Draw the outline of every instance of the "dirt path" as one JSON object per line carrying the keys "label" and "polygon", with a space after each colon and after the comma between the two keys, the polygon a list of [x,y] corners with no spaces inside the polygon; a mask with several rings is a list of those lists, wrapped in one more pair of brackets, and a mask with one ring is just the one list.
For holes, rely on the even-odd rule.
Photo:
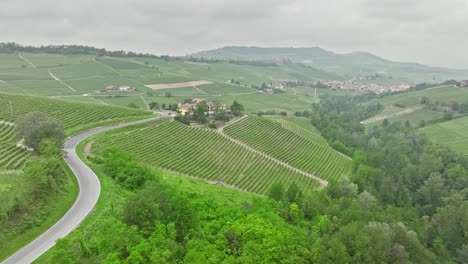
{"label": "dirt path", "polygon": [[284,166],[289,169],[290,169],[295,172],[299,173],[305,176],[313,179],[319,182],[321,186],[321,187],[325,187],[328,185],[328,181],[327,181],[316,176],[299,169],[292,166],[287,163],[277,159],[248,145],[236,139],[235,139],[224,133],[224,127],[226,127],[235,123],[247,117],[248,116],[244,116],[242,117],[229,123],[222,127],[217,129],[218,134],[219,133],[226,138],[235,143],[247,149],[268,159],[276,163]]}
{"label": "dirt path", "polygon": [[200,92],[206,95],[208,95],[208,93],[207,93],[199,88],[200,87],[194,86],[192,87],[194,88]]}
{"label": "dirt path", "polygon": [[0,80],[1,83],[4,83],[12,86],[13,87],[18,89],[26,93],[27,94],[31,95],[33,94],[28,91],[22,88],[8,82],[3,80]]}
{"label": "dirt path", "polygon": [[94,140],[91,141],[85,144],[83,151],[86,157],[87,156],[91,156],[92,154],[92,146],[94,142]]}
{"label": "dirt path", "polygon": [[141,96],[140,94],[140,97],[142,100],[146,109],[146,110],[150,110],[150,107],[148,103],[142,94]]}
{"label": "dirt path", "polygon": [[297,91],[293,88],[291,87],[290,89],[292,90],[294,95],[297,95]]}
{"label": "dirt path", "polygon": [[385,119],[388,119],[394,117],[405,115],[414,112],[423,108],[422,106],[419,106],[407,109],[406,109],[402,111],[391,114],[385,115],[378,115],[370,118],[366,120],[360,122],[360,124],[364,124],[364,125],[373,123],[377,122],[382,121]]}
{"label": "dirt path", "polygon": [[35,65],[30,61],[22,56],[19,52],[18,54],[18,57],[29,64],[35,69],[37,69],[36,65]]}
{"label": "dirt path", "polygon": [[50,71],[48,71],[51,77],[55,80],[63,85],[73,91],[76,91],[76,89],[75,89],[62,81],[49,70]]}

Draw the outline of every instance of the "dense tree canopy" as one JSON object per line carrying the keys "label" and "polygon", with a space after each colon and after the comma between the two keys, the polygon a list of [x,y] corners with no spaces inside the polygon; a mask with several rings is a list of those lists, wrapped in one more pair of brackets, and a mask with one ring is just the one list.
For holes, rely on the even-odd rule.
{"label": "dense tree canopy", "polygon": [[62,125],[55,119],[48,116],[40,112],[32,112],[18,118],[15,122],[16,131],[19,139],[24,139],[24,144],[27,146],[36,150],[39,150],[40,142],[46,139],[54,142],[57,146],[61,146],[65,138],[65,136]]}

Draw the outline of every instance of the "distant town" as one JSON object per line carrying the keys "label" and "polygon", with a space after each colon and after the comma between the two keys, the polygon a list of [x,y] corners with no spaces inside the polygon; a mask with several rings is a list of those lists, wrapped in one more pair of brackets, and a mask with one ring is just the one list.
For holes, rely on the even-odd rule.
{"label": "distant town", "polygon": [[409,89],[411,86],[407,84],[382,85],[372,83],[359,83],[354,80],[338,81],[335,80],[324,83],[328,88],[340,90],[344,90],[363,93],[372,92],[377,93],[375,94],[380,94],[388,92],[394,92],[403,91]]}

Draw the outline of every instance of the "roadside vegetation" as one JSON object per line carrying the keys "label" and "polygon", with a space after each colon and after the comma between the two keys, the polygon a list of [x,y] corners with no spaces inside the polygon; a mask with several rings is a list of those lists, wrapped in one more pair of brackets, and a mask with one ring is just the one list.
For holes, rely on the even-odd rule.
{"label": "roadside vegetation", "polygon": [[55,119],[48,117],[41,113],[33,112],[17,119],[16,132],[19,139],[23,139],[25,147],[31,148],[31,153],[21,170],[10,170],[0,171],[0,259],[5,258],[30,241],[59,219],[70,207],[77,195],[77,185],[62,158],[61,147],[65,136],[62,127]]}

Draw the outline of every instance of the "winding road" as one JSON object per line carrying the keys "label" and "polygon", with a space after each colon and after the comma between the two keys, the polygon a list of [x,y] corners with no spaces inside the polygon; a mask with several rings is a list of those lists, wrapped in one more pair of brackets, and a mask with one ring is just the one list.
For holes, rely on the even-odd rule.
{"label": "winding road", "polygon": [[69,167],[75,175],[78,181],[80,191],[77,199],[71,208],[59,221],[30,243],[2,262],[2,264],[16,264],[31,263],[52,247],[54,246],[57,240],[64,237],[70,233],[90,214],[97,202],[100,194],[100,182],[96,175],[78,156],[75,149],[78,144],[85,139],[96,134],[113,129],[146,122],[158,119],[159,117],[152,118],[97,128],[78,134],[68,139],[64,145],[64,151],[67,153],[64,158]]}

